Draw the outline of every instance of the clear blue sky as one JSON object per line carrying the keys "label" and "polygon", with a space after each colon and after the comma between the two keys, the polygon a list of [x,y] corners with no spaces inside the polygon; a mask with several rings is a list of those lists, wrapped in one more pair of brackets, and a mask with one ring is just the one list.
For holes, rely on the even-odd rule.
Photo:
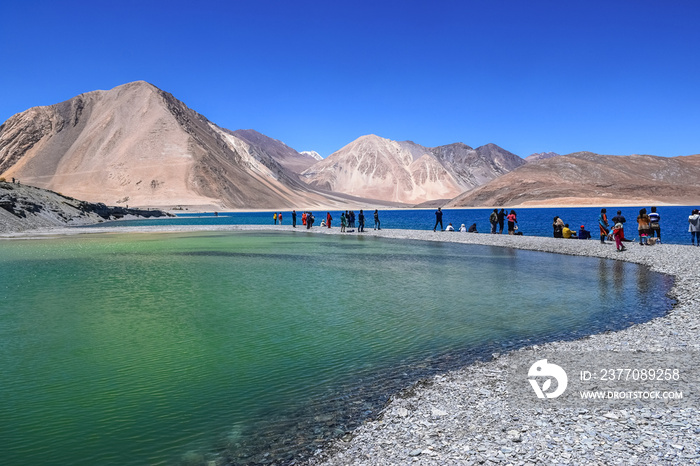
{"label": "clear blue sky", "polygon": [[0,5],[0,122],[33,106],[54,104],[84,92],[111,87],[143,79],[172,94],[220,126],[231,129],[255,129],[298,150],[316,150],[324,157],[360,136],[371,133],[394,140],[411,140],[428,147],[461,141],[474,147],[492,142],[523,157],[542,150],[563,153],[585,150],[606,154],[642,153],[666,156],[700,154],[700,0],[564,1],[513,0],[443,1],[306,1],[302,0],[198,1],[2,1]]}

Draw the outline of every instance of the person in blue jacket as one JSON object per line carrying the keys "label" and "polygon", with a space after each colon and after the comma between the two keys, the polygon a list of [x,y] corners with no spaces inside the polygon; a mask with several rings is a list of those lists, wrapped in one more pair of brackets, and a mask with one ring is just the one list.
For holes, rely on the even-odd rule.
{"label": "person in blue jacket", "polygon": [[586,230],[584,225],[581,225],[577,235],[578,239],[590,239],[591,237],[590,231]]}
{"label": "person in blue jacket", "polygon": [[437,225],[440,224],[441,230],[442,231],[444,231],[443,221],[442,220],[443,216],[443,212],[439,206],[436,212],[435,211],[436,220],[435,225],[433,231],[436,231]]}

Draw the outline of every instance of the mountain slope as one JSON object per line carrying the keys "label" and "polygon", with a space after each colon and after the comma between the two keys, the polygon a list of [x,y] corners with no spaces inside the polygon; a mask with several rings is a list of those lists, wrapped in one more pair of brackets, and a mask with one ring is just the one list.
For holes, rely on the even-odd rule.
{"label": "mountain slope", "polygon": [[476,189],[462,194],[448,203],[449,207],[537,205],[586,205],[670,203],[677,204],[693,204],[700,198],[700,155],[668,158],[645,155],[620,156],[600,155],[587,152],[580,152],[531,162]]}
{"label": "mountain slope", "polygon": [[462,143],[457,143],[429,149],[458,181],[461,187],[466,190],[477,187],[513,170],[525,163],[520,157],[505,150],[494,144],[488,144],[474,149]]}
{"label": "mountain slope", "polygon": [[410,141],[398,142],[368,134],[359,138],[303,172],[301,177],[313,188],[388,201],[415,204],[436,199],[449,199],[468,189],[478,186],[525,163],[520,158],[494,145],[485,146],[475,149],[460,143],[434,148],[426,148]]}
{"label": "mountain slope", "polygon": [[33,185],[66,193],[79,198],[111,204],[124,204],[158,206],[187,205],[202,205],[216,208],[227,207],[272,208],[325,204],[329,200],[300,182],[296,174],[265,151],[227,130],[223,130],[169,94],[145,82],[134,82],[106,91],[88,92],[62,103],[46,107],[35,107],[12,117],[0,127],[0,174],[6,178],[14,177]]}
{"label": "mountain slope", "polygon": [[264,135],[254,130],[251,129],[247,130],[238,130],[229,132],[238,138],[246,142],[257,151],[256,158],[266,165],[271,164],[278,164],[295,174],[299,174],[310,167],[317,162],[321,157],[317,154],[313,153],[298,152],[280,141]]}

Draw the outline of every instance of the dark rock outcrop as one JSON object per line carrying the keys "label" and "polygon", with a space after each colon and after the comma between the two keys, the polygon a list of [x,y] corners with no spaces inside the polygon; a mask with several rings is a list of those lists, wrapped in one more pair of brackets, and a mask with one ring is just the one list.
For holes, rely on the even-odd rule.
{"label": "dark rock outcrop", "polygon": [[102,221],[121,219],[126,217],[143,218],[172,216],[172,214],[159,210],[134,209],[108,206],[102,203],[91,203],[64,196],[55,192],[21,184],[0,181],[0,234],[44,227],[82,225],[97,223]]}

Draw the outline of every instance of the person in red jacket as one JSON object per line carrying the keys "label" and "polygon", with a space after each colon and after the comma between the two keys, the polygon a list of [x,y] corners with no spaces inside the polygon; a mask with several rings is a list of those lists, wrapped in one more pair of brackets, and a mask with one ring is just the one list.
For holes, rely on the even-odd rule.
{"label": "person in red jacket", "polygon": [[328,228],[331,228],[331,225],[332,217],[330,213],[331,212],[327,212],[326,224]]}
{"label": "person in red jacket", "polygon": [[517,216],[515,211],[511,209],[510,215],[509,213],[507,217],[508,225],[508,234],[510,235],[514,235],[515,233],[516,226],[517,222]]}
{"label": "person in red jacket", "polygon": [[613,232],[613,236],[616,244],[616,248],[618,252],[626,250],[625,246],[621,243],[624,237],[623,226],[620,222],[614,225]]}

